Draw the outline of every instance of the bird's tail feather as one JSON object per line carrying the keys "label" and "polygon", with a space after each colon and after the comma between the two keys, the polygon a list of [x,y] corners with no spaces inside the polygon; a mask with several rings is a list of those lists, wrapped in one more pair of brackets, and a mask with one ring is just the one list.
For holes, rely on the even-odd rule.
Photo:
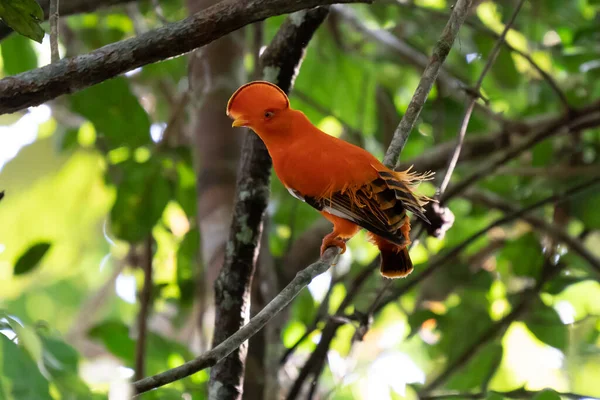
{"label": "bird's tail feather", "polygon": [[410,258],[407,246],[409,243],[408,241],[402,246],[392,243],[377,235],[369,233],[370,239],[380,250],[380,272],[383,276],[391,279],[405,277],[412,272],[413,268],[412,262]]}

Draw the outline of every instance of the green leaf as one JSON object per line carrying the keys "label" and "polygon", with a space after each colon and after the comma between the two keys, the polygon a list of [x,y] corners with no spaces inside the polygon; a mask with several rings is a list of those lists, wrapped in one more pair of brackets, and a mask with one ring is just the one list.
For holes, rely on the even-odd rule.
{"label": "green leaf", "polygon": [[292,316],[291,320],[297,320],[303,323],[307,326],[311,324],[314,318],[315,314],[317,310],[315,302],[309,290],[307,289],[302,291],[301,291],[294,301],[292,311]]}
{"label": "green leaf", "polygon": [[42,335],[41,337],[44,349],[44,364],[46,369],[52,377],[52,381],[65,398],[72,400],[86,400],[92,398],[90,390],[84,382],[78,377],[78,365],[79,357],[77,351],[69,345],[58,339]]}
{"label": "green leaf", "polygon": [[117,196],[111,212],[111,227],[115,235],[121,239],[134,243],[140,241],[150,234],[153,227],[162,215],[164,209],[171,197],[172,193],[171,186],[164,175],[160,164],[152,161],[143,164],[139,164],[131,162],[126,165],[124,178],[117,188]]}
{"label": "green leaf", "polygon": [[569,202],[569,209],[572,215],[580,219],[588,229],[600,229],[600,207],[598,207],[600,200],[600,190],[591,190],[585,195],[579,196]]}
{"label": "green leaf", "polygon": [[1,333],[0,336],[0,398],[10,400],[53,400],[49,393],[49,387],[48,383],[41,374],[36,364],[23,349],[18,346]]}
{"label": "green leaf", "polygon": [[539,276],[544,261],[541,246],[534,233],[528,233],[515,240],[509,242],[501,252],[501,257],[506,259],[511,262],[513,272],[518,276],[532,277],[536,278]]}
{"label": "green leaf", "polygon": [[[516,68],[510,52],[504,48],[502,48],[497,57],[491,70],[491,74],[498,82],[502,86],[506,88],[516,88],[519,84],[521,77]],[[487,60],[495,44],[495,40],[485,35],[475,35],[474,40],[478,49],[483,55],[482,60]],[[482,61],[483,66],[484,61]]]}
{"label": "green leaf", "polygon": [[33,69],[37,67],[37,56],[29,40],[22,36],[18,35],[11,35],[11,36],[3,40],[0,46],[3,62],[4,70],[7,75],[13,75]]}
{"label": "green leaf", "polygon": [[137,98],[131,91],[127,79],[122,77],[118,77],[93,86],[71,96],[72,109],[86,118],[93,123],[98,133],[104,135],[111,150],[122,146],[136,147],[151,143],[150,128],[150,121],[147,114],[140,104]]}
{"label": "green leaf", "polygon": [[533,397],[532,400],[560,400],[561,398],[559,394],[555,391],[550,389],[547,389],[540,392]]}
{"label": "green leaf", "polygon": [[464,391],[481,387],[485,387],[501,363],[503,352],[502,344],[492,343],[483,348],[479,353],[468,362],[466,366],[451,377],[447,384],[447,388],[459,391]]}
{"label": "green leaf", "polygon": [[38,42],[41,44],[44,36],[44,31],[40,25],[44,18],[44,14],[43,10],[35,0],[2,0],[0,3],[0,17],[4,20],[7,25],[17,32]]}
{"label": "green leaf", "polygon": [[45,242],[41,242],[32,246],[23,253],[19,258],[15,264],[13,272],[15,276],[25,274],[31,272],[40,262],[46,253],[51,247],[51,243]]}
{"label": "green leaf", "polygon": [[[135,341],[128,327],[120,321],[111,320],[102,322],[92,328],[89,332],[89,336],[94,339],[101,341],[110,352],[121,359],[128,367],[133,367],[134,363],[135,347]],[[147,352],[146,356],[147,368],[147,372],[149,375],[158,373],[164,370],[166,363],[171,368],[179,365],[185,361],[191,359],[192,355],[187,347],[152,332],[147,332]],[[179,362],[171,360],[177,358]]]}
{"label": "green leaf", "polygon": [[586,277],[580,277],[564,275],[553,279],[544,286],[544,292],[554,295],[556,295],[560,293],[570,286],[574,284],[582,282],[589,279]]}
{"label": "green leaf", "polygon": [[198,268],[199,262],[199,250],[200,236],[198,228],[194,228],[187,233],[180,245],[177,255],[177,281],[180,291],[180,303],[189,306],[193,303],[196,284],[195,278],[195,272]]}
{"label": "green leaf", "polygon": [[541,341],[560,350],[565,350],[568,342],[568,330],[562,321],[554,308],[545,305],[542,301],[538,299],[534,307],[528,314],[524,321],[529,330]]}

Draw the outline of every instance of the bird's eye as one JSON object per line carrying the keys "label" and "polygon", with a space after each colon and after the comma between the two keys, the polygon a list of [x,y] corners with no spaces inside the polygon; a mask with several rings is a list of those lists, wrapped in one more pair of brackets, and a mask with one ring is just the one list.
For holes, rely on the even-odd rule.
{"label": "bird's eye", "polygon": [[273,117],[274,113],[270,111],[267,111],[264,113],[264,117],[268,119],[272,117]]}

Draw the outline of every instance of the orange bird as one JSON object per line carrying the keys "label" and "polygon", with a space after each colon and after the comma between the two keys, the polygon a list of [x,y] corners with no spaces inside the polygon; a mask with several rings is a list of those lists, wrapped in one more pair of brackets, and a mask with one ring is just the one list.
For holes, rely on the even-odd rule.
{"label": "orange bird", "polygon": [[327,134],[315,127],[302,112],[291,108],[288,97],[279,87],[268,82],[256,81],[242,86],[231,97],[227,106],[227,115],[234,119],[232,127],[248,127],[258,134],[266,146],[273,161],[274,170],[281,181],[292,195],[315,208],[333,224],[333,231],[324,237],[321,248],[321,254],[330,246],[340,247],[342,254],[346,249],[345,242],[356,234],[361,227],[369,231],[369,238],[379,249],[381,254],[380,269],[382,275],[389,278],[406,277],[413,269],[407,247],[410,243],[410,223],[407,210],[426,221],[423,207],[429,199],[414,193],[412,188],[421,181],[428,178],[430,174],[419,175],[408,171],[397,172],[388,168],[368,152],[361,148]]}

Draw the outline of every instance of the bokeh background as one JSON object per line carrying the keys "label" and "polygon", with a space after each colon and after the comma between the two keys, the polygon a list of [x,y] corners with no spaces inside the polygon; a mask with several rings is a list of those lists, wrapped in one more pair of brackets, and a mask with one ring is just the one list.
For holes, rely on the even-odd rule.
{"label": "bokeh background", "polygon": [[[194,53],[147,66],[82,91],[18,113],[0,116],[0,211],[0,399],[25,400],[120,398],[134,374],[140,292],[150,248],[153,269],[146,369],[147,376],[174,367],[210,348],[214,315],[212,284],[222,263],[231,216],[237,164],[243,132],[232,130],[224,113],[227,98],[241,84],[257,76],[256,57],[285,19],[282,15],[248,27]],[[576,196],[553,202],[492,229],[411,289],[394,296],[404,282],[396,282],[380,297],[385,282],[372,265],[378,253],[361,232],[338,263],[304,290],[289,308],[250,343],[244,399],[276,399],[285,397],[312,355],[319,367],[308,374],[316,389],[305,388],[298,396],[325,399],[505,398],[600,397],[600,186],[594,186]],[[439,256],[500,217],[600,175],[600,2],[593,0],[527,0],[482,88],[482,98],[471,119],[462,156],[452,182],[458,182],[547,127],[560,127],[447,202],[455,222],[441,239],[425,235],[410,251],[418,272],[430,267]],[[423,66],[448,18],[453,3],[442,0],[394,0],[332,9],[310,44],[291,94],[292,106],[300,109],[325,132],[359,144],[381,159],[420,79]],[[437,179],[421,185],[420,191],[433,196],[454,144],[464,110],[465,88],[473,86],[517,1],[476,1],[400,159],[408,166],[439,171]],[[301,269],[317,258],[321,238],[330,228],[314,210],[292,198],[274,176],[252,301],[254,314]],[[100,0],[60,18],[61,55],[74,56],[149,30],[215,3],[207,0],[117,2]],[[48,37],[40,44],[14,33],[2,37],[0,69],[3,78],[50,63]],[[208,371],[202,372],[145,395],[141,399],[208,399]],[[447,373],[430,393],[422,389]]]}

